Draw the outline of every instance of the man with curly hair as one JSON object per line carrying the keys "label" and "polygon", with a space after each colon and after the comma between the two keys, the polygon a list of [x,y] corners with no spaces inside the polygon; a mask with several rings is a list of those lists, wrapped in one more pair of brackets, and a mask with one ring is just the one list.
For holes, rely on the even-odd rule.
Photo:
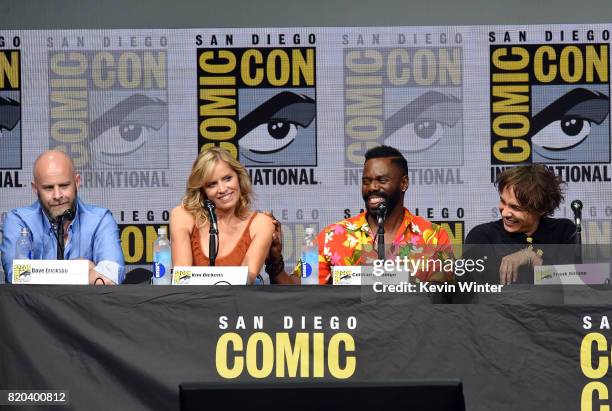
{"label": "man with curly hair", "polygon": [[465,242],[468,255],[474,254],[477,247],[481,255],[492,254],[494,258],[488,260],[488,264],[494,276],[489,275],[487,279],[492,282],[499,266],[499,283],[508,284],[514,282],[533,283],[533,271],[529,268],[547,263],[562,263],[559,257],[566,263],[573,263],[573,253],[574,247],[557,247],[556,253],[545,253],[542,244],[573,244],[577,243],[576,226],[568,219],[555,219],[550,217],[559,206],[564,197],[563,184],[558,176],[543,165],[530,165],[507,169],[499,175],[495,182],[500,198],[498,206],[501,219],[474,227],[468,234]]}

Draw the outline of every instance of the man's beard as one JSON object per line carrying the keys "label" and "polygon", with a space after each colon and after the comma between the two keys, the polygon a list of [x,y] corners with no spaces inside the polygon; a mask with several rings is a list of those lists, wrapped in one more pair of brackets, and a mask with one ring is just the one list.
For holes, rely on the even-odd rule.
{"label": "man's beard", "polygon": [[365,207],[368,213],[376,215],[377,210],[380,205],[378,205],[376,209],[370,209],[368,206],[368,199],[371,197],[379,197],[383,198],[383,202],[386,203],[387,209],[387,216],[398,204],[403,207],[403,202],[401,202],[401,194],[402,192],[398,190],[390,195],[388,193],[381,191],[369,193],[363,197],[365,203]]}
{"label": "man's beard", "polygon": [[64,214],[66,210],[71,209],[75,212],[76,202],[76,194],[75,199],[70,203],[65,204],[60,208],[55,206],[53,210],[44,206],[42,202],[39,197],[39,202],[41,205],[45,214],[51,222],[56,221],[58,217]]}

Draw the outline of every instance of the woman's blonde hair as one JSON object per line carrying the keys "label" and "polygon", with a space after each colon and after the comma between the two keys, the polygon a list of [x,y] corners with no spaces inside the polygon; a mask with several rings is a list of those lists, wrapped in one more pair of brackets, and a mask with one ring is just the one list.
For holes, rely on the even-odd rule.
{"label": "woman's blonde hair", "polygon": [[235,215],[241,218],[246,218],[249,214],[252,201],[253,193],[249,176],[245,167],[225,150],[217,147],[211,147],[201,152],[194,162],[187,183],[186,193],[182,201],[183,206],[195,217],[197,226],[201,227],[208,221],[208,217],[203,205],[206,199],[203,187],[209,180],[213,172],[214,167],[220,160],[225,162],[237,173],[240,190],[240,197],[235,211]]}

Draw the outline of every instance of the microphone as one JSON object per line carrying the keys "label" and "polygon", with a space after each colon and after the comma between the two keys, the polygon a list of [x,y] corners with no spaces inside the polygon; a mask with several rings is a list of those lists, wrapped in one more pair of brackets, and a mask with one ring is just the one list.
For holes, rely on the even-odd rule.
{"label": "microphone", "polygon": [[204,207],[205,207],[208,213],[210,219],[210,223],[211,231],[214,231],[215,234],[218,234],[218,227],[217,218],[215,210],[215,205],[212,201],[207,199],[204,203]]}
{"label": "microphone", "polygon": [[75,215],[75,213],[73,209],[71,208],[69,208],[65,210],[64,213],[57,217],[59,219],[61,219],[61,221],[71,220],[74,219]]}
{"label": "microphone", "polygon": [[215,266],[215,262],[217,254],[218,248],[218,233],[219,235],[217,218],[215,210],[215,203],[208,199],[204,203],[204,207],[207,211],[210,219],[209,236],[209,256],[210,266]]}
{"label": "microphone", "polygon": [[64,260],[64,250],[65,246],[64,241],[64,225],[65,221],[69,221],[75,218],[75,213],[72,208],[68,208],[60,215],[55,218],[55,223],[57,226],[57,260]]}
{"label": "microphone", "polygon": [[583,207],[583,203],[579,200],[573,200],[570,206],[574,214],[574,220],[576,227],[577,242],[578,244],[582,244],[581,232],[581,211]]}
{"label": "microphone", "polygon": [[388,209],[387,203],[384,201],[381,203],[380,203],[377,209],[378,217],[379,220],[383,220],[387,217],[386,216]]}
{"label": "microphone", "polygon": [[579,200],[573,200],[571,204],[571,208],[574,214],[575,223],[577,227],[581,227],[581,211],[583,207],[583,203]]}

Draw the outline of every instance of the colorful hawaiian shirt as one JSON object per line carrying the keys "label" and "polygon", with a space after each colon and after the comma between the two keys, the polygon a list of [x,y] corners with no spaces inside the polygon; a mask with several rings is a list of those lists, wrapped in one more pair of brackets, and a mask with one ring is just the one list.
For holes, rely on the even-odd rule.
{"label": "colorful hawaiian shirt", "polygon": [[[328,226],[318,234],[319,256],[319,284],[326,284],[331,283],[331,266],[373,265],[374,260],[378,259],[374,242],[375,237],[370,229],[365,212],[356,216]],[[449,261],[452,256],[452,250],[448,235],[444,229],[418,216],[413,215],[404,207],[404,217],[392,243],[386,251],[386,259],[393,259],[407,257],[411,259],[437,259],[441,261]],[[453,281],[452,269],[445,269],[449,265],[444,265],[441,271],[435,271],[431,268],[418,270],[415,274],[415,281]]]}

